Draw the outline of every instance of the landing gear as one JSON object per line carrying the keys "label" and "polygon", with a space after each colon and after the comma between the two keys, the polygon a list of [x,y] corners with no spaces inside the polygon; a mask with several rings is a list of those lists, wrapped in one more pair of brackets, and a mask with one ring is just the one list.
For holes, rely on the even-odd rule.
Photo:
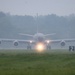
{"label": "landing gear", "polygon": [[47,45],[47,49],[50,50],[51,48],[51,46],[49,45]]}
{"label": "landing gear", "polygon": [[28,44],[27,49],[31,50],[31,45],[29,45]]}

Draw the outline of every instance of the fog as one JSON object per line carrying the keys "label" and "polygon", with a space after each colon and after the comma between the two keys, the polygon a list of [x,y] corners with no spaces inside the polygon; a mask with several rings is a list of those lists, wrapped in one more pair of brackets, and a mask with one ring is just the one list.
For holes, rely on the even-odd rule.
{"label": "fog", "polygon": [[[29,34],[34,35],[37,31],[37,24],[38,26],[38,32],[41,33],[45,34],[56,33],[56,35],[50,36],[45,38],[48,39],[54,40],[59,39],[75,39],[75,0],[0,0],[0,42],[2,38],[3,39],[18,39],[22,40],[33,39],[25,36],[22,36],[18,34],[20,33]],[[13,46],[13,42],[9,44],[9,43],[6,44],[5,42],[1,42],[0,48],[8,48],[6,47],[13,48],[18,48]],[[25,45],[23,44],[21,44],[17,47],[20,48],[25,48]],[[61,48],[59,44],[57,45],[55,45],[55,44],[51,46],[54,48],[58,47]],[[72,42],[66,45],[66,49],[69,45],[73,44],[72,45],[75,43],[72,44]]]}
{"label": "fog", "polygon": [[29,15],[34,16],[38,13],[40,15],[41,15],[56,14],[60,16],[70,15],[70,14],[74,13],[75,15],[75,0],[0,0],[0,11],[2,11],[6,13],[11,13],[13,15]]}
{"label": "fog", "polygon": [[[75,39],[75,15],[73,14],[68,15],[70,16],[59,16],[55,14],[47,15],[40,15],[37,17],[36,15],[35,17],[28,15],[23,16],[19,15],[11,15],[7,13],[1,12],[0,13],[0,39],[22,39],[27,40],[25,39],[30,39],[32,38],[27,38],[29,37],[19,35],[19,33],[31,34],[34,35],[37,31],[37,24],[38,26],[38,30],[40,34],[40,32],[44,34],[56,33],[56,35],[51,36],[47,37],[47,39],[51,39],[51,40],[55,39],[53,40],[60,39]],[[13,42],[11,46],[11,44],[9,45],[11,48],[14,47],[13,44]],[[6,46],[4,44],[3,47],[7,47],[7,43]],[[25,47],[25,45],[21,46],[18,47]],[[59,43],[57,47],[60,47]]]}
{"label": "fog", "polygon": [[51,39],[63,39],[67,38],[65,39],[70,38],[68,39],[72,38],[75,38],[75,15],[73,14],[72,14],[68,16],[57,16],[56,14],[46,15],[43,16],[43,15],[38,16],[38,19],[37,16],[33,17],[34,16],[27,15],[23,16],[15,15],[6,14],[2,12],[0,12],[0,38],[11,38],[16,39],[14,38],[21,39],[27,39],[28,37],[18,35],[20,34],[18,33],[32,34],[32,35],[36,33],[37,31],[37,24],[38,26],[38,31],[44,34],[56,33],[56,35],[48,37]]}

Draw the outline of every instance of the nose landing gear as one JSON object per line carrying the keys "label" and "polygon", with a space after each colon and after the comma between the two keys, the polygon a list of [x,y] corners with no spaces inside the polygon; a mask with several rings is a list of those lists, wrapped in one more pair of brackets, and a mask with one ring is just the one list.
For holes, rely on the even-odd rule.
{"label": "nose landing gear", "polygon": [[27,47],[27,49],[31,50],[32,48],[30,44],[28,44]]}
{"label": "nose landing gear", "polygon": [[49,51],[51,48],[51,47],[48,43],[47,48]]}

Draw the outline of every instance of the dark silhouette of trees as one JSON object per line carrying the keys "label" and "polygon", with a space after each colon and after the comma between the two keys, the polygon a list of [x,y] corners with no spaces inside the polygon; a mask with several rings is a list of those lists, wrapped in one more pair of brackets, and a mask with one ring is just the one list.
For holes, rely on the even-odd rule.
{"label": "dark silhouette of trees", "polygon": [[67,16],[58,16],[54,14],[48,15],[41,16],[43,15],[41,15],[37,17],[30,16],[28,15],[23,16],[13,15],[8,14],[10,15],[8,15],[2,12],[0,12],[0,38],[7,38],[5,37],[10,38],[19,38],[18,32],[19,33],[27,33],[32,34],[36,33],[37,29],[37,24],[38,26],[39,32],[41,32],[45,34],[48,33],[55,33],[57,34],[53,37],[56,38],[74,38],[75,36],[75,32],[74,34],[75,30],[75,16],[74,14]]}

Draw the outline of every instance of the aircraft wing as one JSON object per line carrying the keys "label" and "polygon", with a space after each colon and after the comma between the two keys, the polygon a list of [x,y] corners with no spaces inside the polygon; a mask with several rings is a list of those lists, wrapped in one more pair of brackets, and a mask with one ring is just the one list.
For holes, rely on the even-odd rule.
{"label": "aircraft wing", "polygon": [[16,39],[0,39],[1,42],[12,42]]}
{"label": "aircraft wing", "polygon": [[55,43],[66,42],[75,42],[75,39],[60,39],[56,40],[46,40],[46,42],[51,43]]}
{"label": "aircraft wing", "polygon": [[14,42],[25,43],[35,43],[35,41],[33,40],[26,40],[14,39],[0,39],[1,42]]}
{"label": "aircraft wing", "polygon": [[33,40],[18,40],[19,43],[26,43],[24,44],[29,43],[31,43],[32,44],[36,42]]}
{"label": "aircraft wing", "polygon": [[[33,40],[27,40],[15,39],[0,39],[1,42],[11,42],[16,41],[26,43],[32,42],[31,43],[33,42],[34,43],[36,42]],[[69,42],[75,42],[75,39],[59,39],[57,40],[45,40],[45,42],[56,43],[58,43],[62,41]]]}

